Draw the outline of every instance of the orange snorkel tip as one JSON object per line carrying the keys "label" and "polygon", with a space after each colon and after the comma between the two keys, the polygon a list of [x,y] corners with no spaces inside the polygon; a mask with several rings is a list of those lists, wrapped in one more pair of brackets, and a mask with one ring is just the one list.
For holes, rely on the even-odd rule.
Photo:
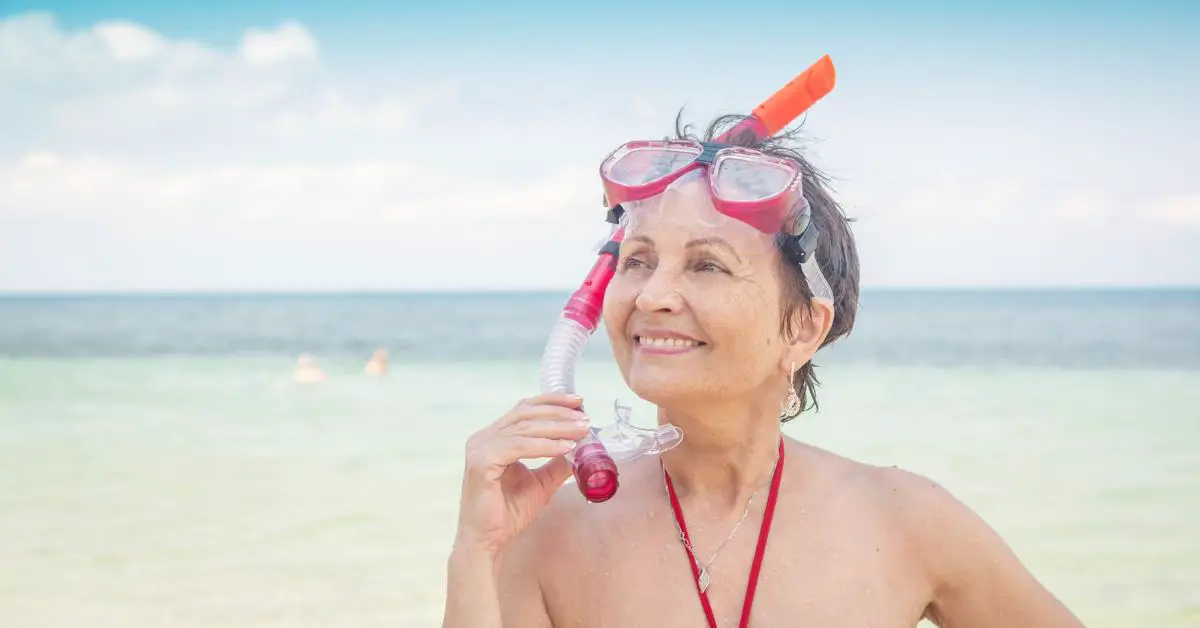
{"label": "orange snorkel tip", "polygon": [[748,117],[721,135],[718,141],[726,141],[748,131],[754,133],[758,140],[766,139],[780,131],[832,91],[836,83],[836,70],[829,55],[824,55],[754,109]]}
{"label": "orange snorkel tip", "polygon": [[836,82],[836,70],[829,55],[826,54],[753,110],[753,115],[761,121],[769,136],[780,131],[833,90]]}

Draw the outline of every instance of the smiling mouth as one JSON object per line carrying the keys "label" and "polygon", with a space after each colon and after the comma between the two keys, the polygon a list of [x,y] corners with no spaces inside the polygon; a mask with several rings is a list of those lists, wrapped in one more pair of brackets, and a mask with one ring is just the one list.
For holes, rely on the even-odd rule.
{"label": "smiling mouth", "polygon": [[650,349],[674,351],[679,351],[697,348],[705,345],[705,343],[696,340],[668,337],[635,336],[634,339],[638,347]]}

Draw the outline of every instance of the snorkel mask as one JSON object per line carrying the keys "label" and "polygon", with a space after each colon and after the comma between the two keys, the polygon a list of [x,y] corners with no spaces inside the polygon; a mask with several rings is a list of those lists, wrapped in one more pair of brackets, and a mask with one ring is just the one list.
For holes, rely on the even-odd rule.
{"label": "snorkel mask", "polygon": [[[757,142],[777,133],[833,89],[836,74],[831,60],[827,54],[753,110],[752,114],[711,142],[676,140],[627,142],[608,155],[599,167],[612,231],[588,276],[568,300],[544,350],[540,375],[543,393],[575,393],[575,366],[590,336],[599,325],[605,291],[614,274],[620,246],[633,219],[666,190],[688,177],[706,176],[712,206],[720,216],[747,224],[766,236],[777,238],[785,255],[801,267],[815,298],[832,300],[831,292],[818,267],[814,256],[818,235],[803,195],[803,175],[796,163],[730,144],[747,133]],[[619,464],[668,451],[682,442],[683,432],[669,423],[653,429],[640,428],[629,423],[630,408],[614,403],[614,421],[605,427],[593,427],[568,456],[579,489],[590,503],[605,502],[617,493]]]}

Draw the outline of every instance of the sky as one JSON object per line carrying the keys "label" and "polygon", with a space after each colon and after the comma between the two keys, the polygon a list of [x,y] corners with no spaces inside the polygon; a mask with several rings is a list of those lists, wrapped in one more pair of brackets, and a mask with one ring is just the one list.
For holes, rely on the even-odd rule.
{"label": "sky", "polygon": [[686,120],[702,125],[717,114],[747,112],[823,54],[833,57],[839,84],[803,118],[806,152],[832,179],[834,193],[854,222],[864,287],[1200,286],[1200,72],[1200,9],[1174,3],[894,3],[721,2],[586,2],[551,8],[524,1],[403,6],[393,2],[153,2],[126,0],[46,3],[0,0],[0,292],[520,290],[574,288],[587,272],[606,229],[597,169],[602,157],[623,141],[669,135],[681,107]]}

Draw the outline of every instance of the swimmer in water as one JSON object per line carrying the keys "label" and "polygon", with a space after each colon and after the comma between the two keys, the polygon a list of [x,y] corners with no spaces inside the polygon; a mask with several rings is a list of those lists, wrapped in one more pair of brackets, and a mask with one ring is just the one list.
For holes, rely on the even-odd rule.
{"label": "swimmer in water", "polygon": [[316,364],[312,354],[304,353],[299,356],[294,372],[294,378],[297,383],[305,384],[318,383],[323,382],[326,378],[325,374]]}
{"label": "swimmer in water", "polygon": [[375,350],[372,356],[368,361],[364,370],[367,375],[376,376],[381,376],[387,373],[389,361],[389,353],[385,348],[380,348]]}

